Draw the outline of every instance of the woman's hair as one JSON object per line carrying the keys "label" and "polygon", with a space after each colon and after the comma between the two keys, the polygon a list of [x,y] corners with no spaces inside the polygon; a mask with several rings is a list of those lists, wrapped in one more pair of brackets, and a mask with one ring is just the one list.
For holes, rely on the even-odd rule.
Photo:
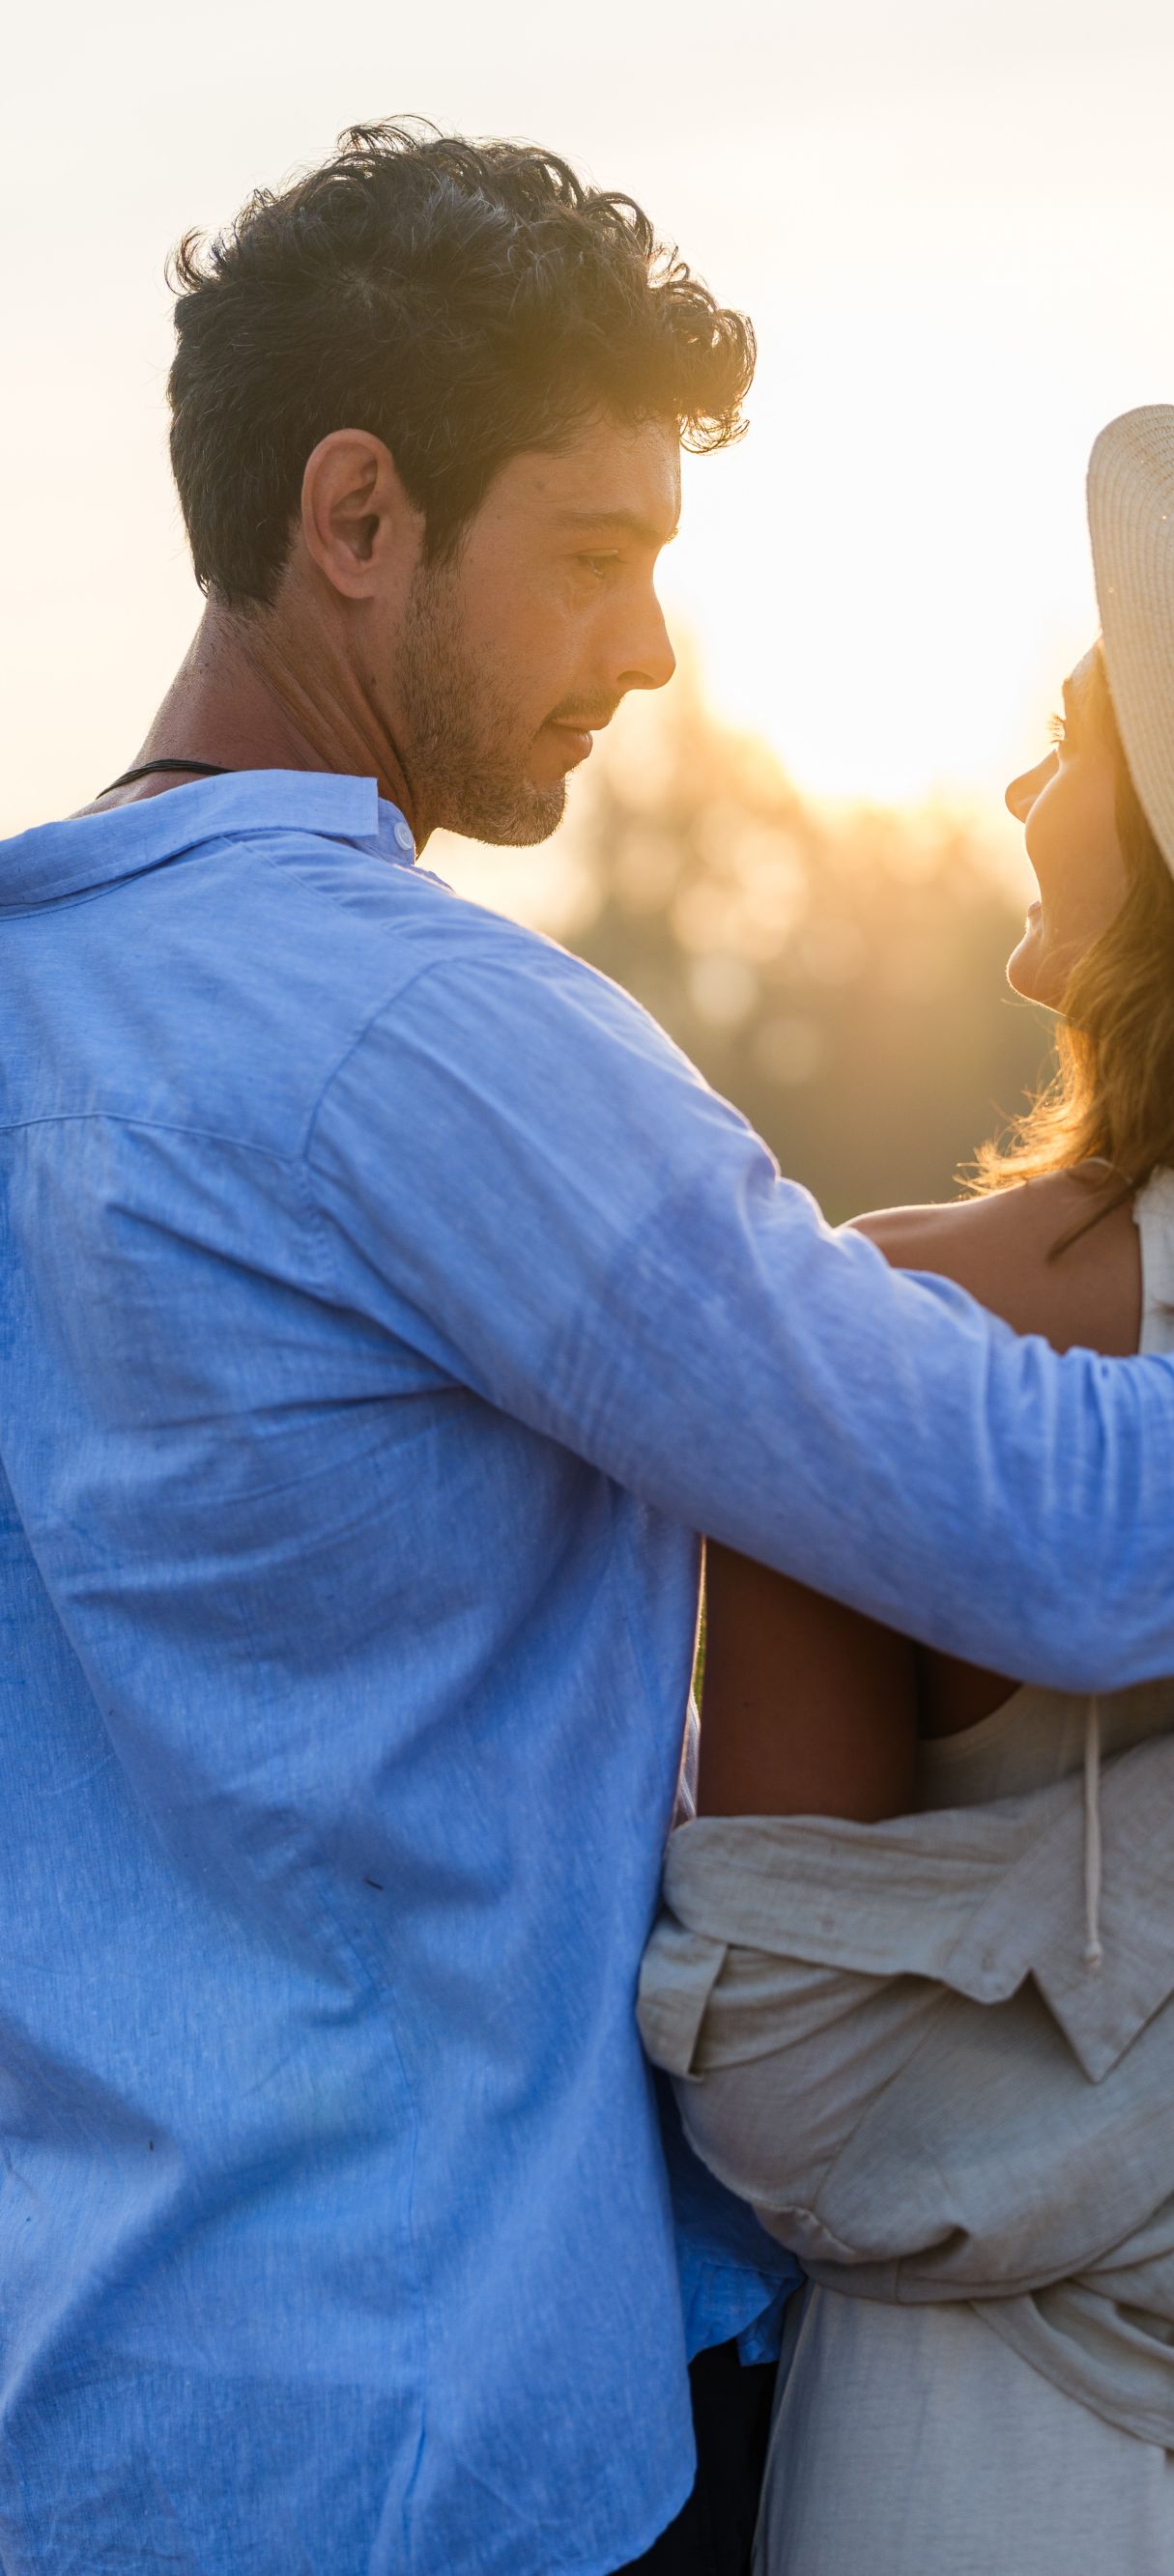
{"label": "woman's hair", "polygon": [[419,123],[354,127],[331,159],[279,193],[257,191],[229,229],[211,240],[189,233],[170,261],[178,345],[170,375],[171,457],[198,581],[232,603],[271,603],[289,551],[307,458],[322,437],[341,427],[370,431],[388,445],[410,498],[424,515],[427,557],[450,556],[495,474],[515,452],[558,445],[601,409],[630,424],[654,417],[674,422],[687,447],[716,448],[739,436],[756,351],[749,321],[717,303],[629,197],[585,186],[564,160],[532,146],[445,136]]}
{"label": "woman's hair", "polygon": [[1174,1166],[1174,879],[1148,825],[1126,763],[1110,695],[1102,647],[1098,646],[1086,665],[1076,709],[1077,734],[1090,733],[1110,750],[1117,771],[1116,818],[1127,874],[1126,897],[1113,921],[1076,965],[1063,997],[1056,1038],[1057,1070],[1004,1139],[984,1144],[967,1179],[978,1194],[1048,1173],[1096,1164],[1087,1175],[1094,1202],[1089,1219],[1060,1238],[1052,1257],[1146,1182],[1158,1166]]}

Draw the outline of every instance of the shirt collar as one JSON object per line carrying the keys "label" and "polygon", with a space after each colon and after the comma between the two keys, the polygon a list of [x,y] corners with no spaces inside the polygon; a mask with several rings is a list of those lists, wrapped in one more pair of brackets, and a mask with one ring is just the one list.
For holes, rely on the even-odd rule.
{"label": "shirt collar", "polygon": [[412,831],[399,809],[379,796],[375,779],[323,772],[267,770],[240,771],[192,783],[102,812],[38,826],[0,844],[0,914],[21,910],[100,887],[161,864],[206,841],[257,832],[290,831],[347,842],[407,866],[415,862]]}

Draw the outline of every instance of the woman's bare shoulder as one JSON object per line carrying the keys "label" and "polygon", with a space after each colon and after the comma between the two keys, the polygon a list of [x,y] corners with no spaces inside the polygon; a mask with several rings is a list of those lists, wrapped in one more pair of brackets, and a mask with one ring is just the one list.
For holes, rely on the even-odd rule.
{"label": "woman's bare shoulder", "polygon": [[1092,1213],[1095,1203],[1089,1181],[1076,1173],[1053,1173],[974,1200],[874,1211],[853,1221],[898,1267],[931,1271],[950,1278],[1020,1332],[1044,1335],[1058,1350],[1078,1345],[1115,1356],[1137,1352],[1141,1317],[1140,1244],[1129,1201],[1113,1209],[1054,1259],[1054,1246]]}

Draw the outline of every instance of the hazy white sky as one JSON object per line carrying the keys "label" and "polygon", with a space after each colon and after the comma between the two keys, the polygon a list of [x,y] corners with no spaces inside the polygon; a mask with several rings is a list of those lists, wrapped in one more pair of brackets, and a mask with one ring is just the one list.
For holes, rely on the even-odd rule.
{"label": "hazy white sky", "polygon": [[1064,670],[1095,623],[1083,520],[1083,463],[1100,423],[1133,403],[1174,397],[1169,255],[1174,238],[1174,8],[1160,0],[738,0],[639,13],[615,0],[575,14],[527,5],[432,9],[212,0],[199,10],[114,1],[70,15],[27,7],[9,39],[0,126],[5,394],[0,410],[5,588],[0,655],[5,722],[0,829],[70,807],[127,761],[199,611],[166,470],[163,392],[170,338],[163,254],[186,225],[224,221],[251,187],[321,155],[349,120],[411,110],[464,130],[534,136],[637,195],[722,296],[751,310],[762,362],[746,445],[688,470],[686,521],[661,585],[677,621],[693,629],[718,706],[773,739],[801,784],[821,793],[905,797],[935,787],[988,798],[1030,752]]}

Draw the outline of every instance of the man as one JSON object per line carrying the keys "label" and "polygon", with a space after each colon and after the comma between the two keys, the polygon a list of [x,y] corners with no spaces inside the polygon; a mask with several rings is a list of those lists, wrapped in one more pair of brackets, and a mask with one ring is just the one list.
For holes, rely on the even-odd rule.
{"label": "man", "polygon": [[0,1337],[6,1818],[0,2018],[6,2164],[0,2550],[7,2576],[171,2569],[218,2576],[598,2576],[633,2561],[712,2570],[734,2543],[711,2494],[659,2549],[694,2477],[685,2343],[725,2351],[718,2401],[737,2423],[735,2339],[752,2355],[782,2276],[688,2165],[678,2179],[683,2271],[632,1998],[677,1781],[703,1530],[951,1650],[1089,1690],[1174,1668],[1174,1376],[1162,1361],[1110,1365],[1015,1340],[954,1289],[897,1276],[860,1236],[838,1236],[634,1004],[557,949],[453,897],[413,861],[435,826],[534,841],[558,821],[566,776],[630,688],[661,686],[673,668],[652,574],[677,521],[677,449],[734,435],[753,355],[748,328],[656,250],[644,216],[539,153],[382,128],[354,134],[329,165],[179,257],[173,455],[207,618],[130,771],[82,816],[27,833],[0,852],[4,1333]]}

